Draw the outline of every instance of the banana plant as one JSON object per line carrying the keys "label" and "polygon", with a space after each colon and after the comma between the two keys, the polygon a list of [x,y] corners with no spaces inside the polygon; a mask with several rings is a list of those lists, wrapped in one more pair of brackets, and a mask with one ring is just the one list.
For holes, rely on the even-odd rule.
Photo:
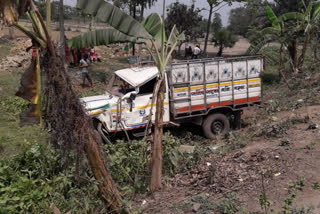
{"label": "banana plant", "polygon": [[[151,41],[151,48],[146,44],[147,49],[151,55],[158,69],[159,74],[157,82],[154,89],[150,113],[150,117],[151,119],[152,109],[156,98],[156,105],[155,122],[153,142],[152,159],[152,172],[150,186],[151,193],[162,188],[161,178],[162,174],[162,146],[163,124],[164,86],[165,69],[170,59],[171,55],[178,43],[180,41],[185,39],[183,33],[179,33],[174,26],[167,39],[165,32],[164,23],[161,17],[157,14],[151,14],[145,21],[143,25],[130,16],[125,13],[115,6],[102,0],[77,0],[77,7],[86,13],[96,17],[100,21],[107,23],[114,29],[105,29],[103,32],[108,35],[108,39],[103,39],[98,35],[103,31],[95,31],[70,39],[68,44],[72,47],[78,47],[85,44],[105,45],[107,41],[111,42],[115,41],[119,42],[121,35],[111,32],[115,29],[116,30],[126,35],[128,37],[123,37],[125,43],[129,39],[135,38],[137,40]],[[158,48],[155,41],[161,42]],[[117,38],[110,38],[114,36],[120,36]]]}
{"label": "banana plant", "polygon": [[[253,54],[259,51],[267,42],[276,41],[281,44],[280,51],[280,67],[282,67],[283,55],[284,47],[286,47],[288,51],[292,52],[295,54],[289,53],[290,61],[293,72],[302,71],[305,54],[310,40],[310,35],[319,17],[320,5],[320,1],[314,5],[311,0],[307,7],[303,0],[299,0],[300,12],[289,12],[281,15],[277,17],[269,6],[266,7],[266,13],[272,26],[263,29],[250,41],[251,45],[247,51],[248,54]],[[303,37],[304,41],[302,50],[301,54],[298,60],[295,53],[297,53],[297,42],[299,37]]]}
{"label": "banana plant", "polygon": [[[33,40],[33,46],[40,48],[41,54],[37,54],[37,60],[32,62],[33,67],[27,69],[27,74],[22,75],[21,84],[25,92],[24,96],[28,95],[30,100],[39,103],[43,103],[42,111],[46,124],[50,128],[52,136],[59,144],[57,147],[66,150],[68,154],[72,151],[79,155],[83,152],[85,153],[94,176],[97,181],[102,200],[106,203],[108,212],[116,213],[120,213],[121,209],[121,196],[113,182],[111,176],[106,167],[104,157],[101,152],[99,145],[99,139],[90,119],[86,114],[78,97],[73,89],[71,79],[68,75],[63,63],[64,59],[57,54],[57,49],[52,42],[46,27],[44,21],[32,0],[0,0],[0,18],[5,25],[10,26],[14,26]],[[32,29],[28,29],[18,24],[19,15],[27,14],[32,24]],[[39,99],[40,92],[44,94],[43,99]],[[29,87],[30,85],[36,83],[37,87]],[[40,82],[40,76],[45,78]]]}

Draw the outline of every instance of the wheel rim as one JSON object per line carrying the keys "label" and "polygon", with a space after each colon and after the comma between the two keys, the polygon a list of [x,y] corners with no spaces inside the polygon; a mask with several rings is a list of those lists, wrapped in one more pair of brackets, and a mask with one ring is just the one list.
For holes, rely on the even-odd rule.
{"label": "wheel rim", "polygon": [[221,134],[223,132],[224,128],[224,124],[223,122],[219,120],[215,120],[215,122],[214,120],[211,126],[211,129],[214,134]]}

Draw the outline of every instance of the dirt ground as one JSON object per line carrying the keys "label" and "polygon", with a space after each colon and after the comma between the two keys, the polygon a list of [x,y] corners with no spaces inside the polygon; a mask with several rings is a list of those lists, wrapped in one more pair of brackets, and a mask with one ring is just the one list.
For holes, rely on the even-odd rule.
{"label": "dirt ground", "polygon": [[[203,192],[208,198],[208,200],[217,201],[231,192],[235,192],[242,206],[242,207],[251,212],[257,212],[262,211],[258,202],[259,195],[262,193],[262,171],[268,172],[264,177],[264,186],[266,194],[271,203],[271,209],[278,212],[284,205],[284,199],[289,196],[288,187],[289,183],[303,177],[305,182],[303,189],[297,193],[297,197],[293,203],[293,207],[306,207],[311,205],[315,207],[314,213],[320,213],[318,206],[320,202],[320,197],[319,190],[312,189],[312,184],[319,182],[320,160],[317,158],[320,154],[320,134],[319,129],[313,129],[308,126],[314,122],[319,123],[320,119],[319,106],[307,106],[292,112],[285,111],[279,112],[274,116],[279,119],[271,124],[277,124],[287,121],[301,121],[289,127],[283,138],[271,138],[264,136],[260,136],[254,137],[248,145],[241,149],[230,153],[222,157],[216,155],[208,156],[200,165],[188,172],[176,175],[174,179],[160,192],[155,193],[153,196],[145,197],[142,196],[135,201],[136,205],[142,207],[142,213],[194,213],[191,208],[174,209],[180,207],[195,196]],[[243,116],[243,121],[251,121],[260,110],[254,109],[246,109]],[[250,134],[254,133],[258,134],[261,129],[253,124],[248,125],[240,131]],[[268,121],[260,121],[262,125],[270,122]],[[309,118],[308,122],[304,122],[304,118]]]}

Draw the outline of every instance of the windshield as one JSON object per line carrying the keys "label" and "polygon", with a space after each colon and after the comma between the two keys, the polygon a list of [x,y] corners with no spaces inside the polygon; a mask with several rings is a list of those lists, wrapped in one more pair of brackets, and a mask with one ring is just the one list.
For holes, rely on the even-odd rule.
{"label": "windshield", "polygon": [[121,97],[127,93],[135,90],[133,86],[132,86],[127,82],[116,75],[114,73],[108,85],[107,91],[113,95]]}

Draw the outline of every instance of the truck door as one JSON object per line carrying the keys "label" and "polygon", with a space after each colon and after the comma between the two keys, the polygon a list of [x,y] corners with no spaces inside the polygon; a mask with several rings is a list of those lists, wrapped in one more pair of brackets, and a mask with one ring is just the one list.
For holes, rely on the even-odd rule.
{"label": "truck door", "polygon": [[[132,102],[132,110],[130,107],[130,103],[127,102],[127,100],[123,100],[123,107],[124,107],[123,111],[122,118],[127,129],[128,128],[132,128],[132,129],[144,127],[148,121],[148,117],[150,113],[152,98],[153,89],[156,82],[156,77],[143,85],[139,87],[139,91],[135,98]],[[165,108],[164,117],[164,122],[168,122],[169,120],[169,114],[168,97],[167,92],[168,94],[168,90],[166,90],[164,104],[164,110]],[[154,123],[155,117],[156,105],[156,100],[155,100],[153,108],[153,113],[152,120]],[[167,85],[166,83],[166,87],[167,89]]]}

